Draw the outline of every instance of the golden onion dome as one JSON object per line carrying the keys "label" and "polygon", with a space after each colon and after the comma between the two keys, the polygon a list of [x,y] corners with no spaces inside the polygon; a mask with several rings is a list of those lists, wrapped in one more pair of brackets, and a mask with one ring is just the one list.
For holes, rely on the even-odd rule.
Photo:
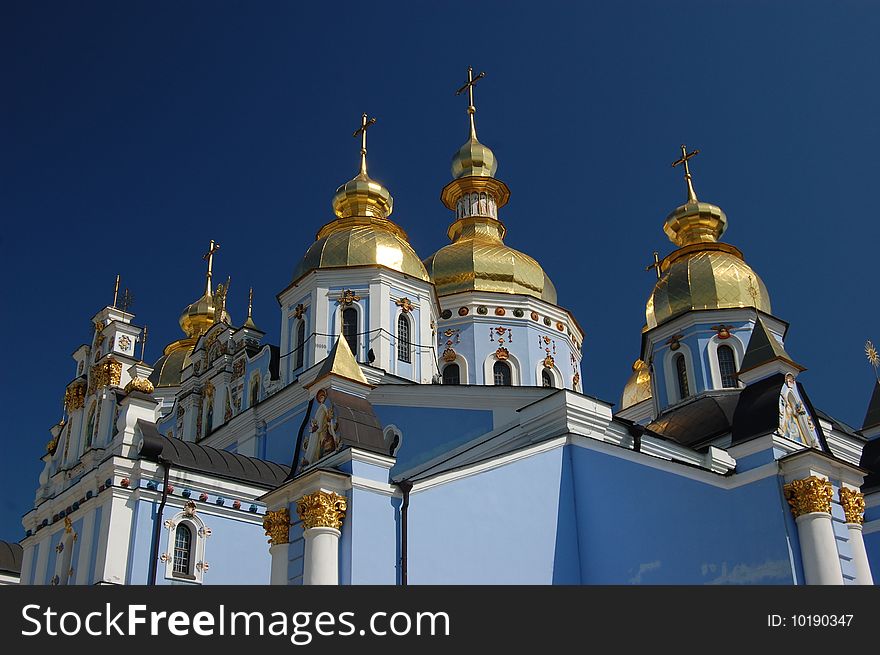
{"label": "golden onion dome", "polygon": [[210,288],[210,277],[205,293],[197,300],[185,308],[179,319],[180,327],[188,337],[194,338],[204,333],[219,319],[231,326],[232,321],[224,305],[220,317],[216,317],[218,303]]}
{"label": "golden onion dome", "polygon": [[532,296],[553,304],[558,301],[555,287],[539,263],[529,256],[504,244],[503,239],[506,230],[500,221],[486,217],[470,217],[456,221],[450,228],[448,233],[453,242],[443,247],[424,262],[440,297],[466,291],[484,291]]}
{"label": "golden onion dome", "polygon": [[393,199],[388,189],[368,176],[366,164],[366,148],[364,144],[361,153],[361,168],[359,174],[337,189],[332,200],[332,205],[336,218],[322,227],[317,234],[315,241],[294,269],[293,280],[297,280],[311,271],[317,269],[363,266],[380,266],[394,270],[424,281],[430,281],[425,267],[409,243],[406,232],[387,217],[393,212]]}
{"label": "golden onion dome", "polygon": [[651,377],[649,368],[643,360],[637,358],[632,367],[632,374],[627,381],[624,388],[621,399],[621,410],[628,408],[648,399],[652,398]]}
{"label": "golden onion dome", "polygon": [[492,150],[478,141],[474,133],[460,148],[453,157],[451,168],[453,178],[458,178],[466,176],[476,176],[493,177],[497,169],[498,163]]}
{"label": "golden onion dome", "polygon": [[730,245],[717,241],[727,228],[727,218],[723,211],[715,205],[698,201],[692,191],[688,202],[672,211],[665,221],[664,230],[671,241],[680,247],[665,258],[659,265],[661,274],[646,304],[646,326],[650,329],[691,310],[754,307],[767,313],[771,312],[770,298],[763,281],[744,260],[741,251]]}
{"label": "golden onion dome", "polygon": [[148,379],[155,388],[176,387],[180,385],[183,370],[190,365],[190,356],[197,339],[181,339],[170,344],[166,347],[163,355],[153,365],[153,371]]}

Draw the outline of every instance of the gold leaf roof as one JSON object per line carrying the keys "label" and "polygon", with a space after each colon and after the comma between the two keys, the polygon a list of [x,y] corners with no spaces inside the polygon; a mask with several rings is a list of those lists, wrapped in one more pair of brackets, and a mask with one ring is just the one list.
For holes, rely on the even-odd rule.
{"label": "gold leaf roof", "polygon": [[646,363],[642,359],[637,359],[632,366],[632,373],[625,386],[622,394],[620,406],[621,410],[628,408],[652,397],[651,378],[649,369]]}

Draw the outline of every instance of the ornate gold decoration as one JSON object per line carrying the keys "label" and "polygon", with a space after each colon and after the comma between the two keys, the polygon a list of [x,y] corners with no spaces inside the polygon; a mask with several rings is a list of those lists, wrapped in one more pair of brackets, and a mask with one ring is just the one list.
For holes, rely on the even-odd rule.
{"label": "ornate gold decoration", "polygon": [[862,493],[858,491],[841,486],[839,490],[839,497],[840,503],[844,511],[846,523],[862,524],[864,520],[865,501]]}
{"label": "ornate gold decoration", "polygon": [[304,529],[319,527],[327,527],[341,529],[347,506],[347,502],[345,498],[335,493],[330,493],[318,491],[304,496],[297,501],[297,512],[303,523]]}
{"label": "ornate gold decoration", "polygon": [[228,275],[226,285],[218,284],[214,296],[215,303],[213,317],[214,324],[218,323],[227,319],[228,315],[226,311],[226,300],[229,287],[231,283],[231,278]]}
{"label": "ornate gold decoration", "polygon": [[127,394],[133,391],[137,391],[150,396],[154,391],[154,385],[146,378],[135,377],[131,379],[125,387],[123,391]]}
{"label": "ornate gold decoration", "polygon": [[340,295],[337,299],[337,304],[344,306],[348,306],[361,299],[360,295],[356,295],[351,289],[345,289]]}
{"label": "ornate gold decoration", "polygon": [[401,311],[407,313],[413,310],[413,306],[411,301],[406,297],[400,299],[395,301],[396,305],[401,308]]}
{"label": "ornate gold decoration", "polygon": [[719,339],[728,339],[731,335],[730,331],[734,329],[733,325],[718,324],[720,325],[714,325],[709,329],[715,330]]}
{"label": "ornate gold decoration", "polygon": [[197,507],[194,501],[189,500],[184,507],[184,515],[190,518],[194,517],[197,511]]}
{"label": "ornate gold decoration", "polygon": [[290,514],[288,508],[274,511],[267,511],[263,520],[263,526],[265,533],[269,538],[268,543],[274,545],[285,544],[289,542]]}
{"label": "ornate gold decoration", "polygon": [[68,415],[84,406],[87,384],[82,380],[76,380],[66,389],[64,402]]}
{"label": "ornate gold decoration", "polygon": [[580,380],[580,376],[579,373],[575,373],[573,377],[572,383],[575,390],[578,385]]}
{"label": "ornate gold decoration", "polygon": [[796,518],[807,513],[818,512],[830,513],[833,494],[832,486],[830,481],[814,476],[803,479],[796,480],[784,485],[784,495],[791,507],[792,514]]}
{"label": "ornate gold decoration", "polygon": [[553,356],[548,354],[543,361],[543,366],[548,369],[552,369],[555,365],[555,361]]}
{"label": "ornate gold decoration", "polygon": [[878,372],[878,367],[880,367],[880,357],[872,341],[868,340],[865,345],[865,352],[869,362],[873,368],[878,381],[880,381],[880,372]]}
{"label": "ornate gold decoration", "polygon": [[683,334],[679,333],[672,336],[666,343],[670,348],[670,350],[675,351],[680,348],[680,340],[684,338]]}
{"label": "ornate gold decoration", "polygon": [[69,516],[65,516],[64,521],[64,525],[65,533],[68,534],[73,533],[72,522]]}
{"label": "ornate gold decoration", "polygon": [[48,442],[46,446],[46,450],[48,454],[54,453],[55,449],[57,448],[58,442],[57,438],[54,438]]}
{"label": "ornate gold decoration", "polygon": [[296,319],[301,319],[305,312],[305,306],[301,303],[294,308],[294,315]]}
{"label": "ornate gold decoration", "polygon": [[504,361],[508,359],[510,354],[508,349],[502,346],[500,346],[495,353],[496,359],[501,360],[499,361]]}
{"label": "ornate gold decoration", "polygon": [[442,354],[442,358],[445,362],[450,363],[456,361],[457,355],[454,349],[450,347],[447,347]]}
{"label": "ornate gold decoration", "polygon": [[625,409],[636,404],[652,397],[650,367],[642,360],[637,358],[632,367],[632,374],[625,385],[621,400],[621,409]]}
{"label": "ornate gold decoration", "polygon": [[100,388],[106,386],[118,386],[121,378],[122,364],[111,357],[93,366],[91,370],[89,392],[92,393],[96,388]]}
{"label": "ornate gold decoration", "polygon": [[130,349],[132,342],[130,337],[126,335],[121,335],[118,340],[118,345],[119,349],[127,352]]}

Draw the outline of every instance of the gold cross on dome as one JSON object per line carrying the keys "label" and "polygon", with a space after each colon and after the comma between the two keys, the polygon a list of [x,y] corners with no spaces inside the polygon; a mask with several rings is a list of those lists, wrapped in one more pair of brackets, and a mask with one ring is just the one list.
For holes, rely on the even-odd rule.
{"label": "gold cross on dome", "polygon": [[476,139],[476,133],[474,116],[475,112],[474,95],[473,91],[475,83],[487,75],[485,72],[480,72],[475,78],[473,74],[473,69],[470,65],[468,68],[468,81],[456,91],[456,95],[460,95],[467,89],[469,96],[469,105],[467,111],[470,118],[471,138]]}
{"label": "gold cross on dome", "polygon": [[207,295],[211,295],[211,284],[213,264],[213,259],[214,253],[220,249],[220,245],[211,239],[209,251],[202,258],[208,262],[207,277]]}
{"label": "gold cross on dome", "polygon": [[700,150],[694,150],[688,154],[686,146],[683,144],[680,146],[681,150],[681,156],[679,159],[672,163],[672,167],[683,165],[685,173],[685,178],[688,189],[688,202],[697,202],[697,198],[693,187],[691,174],[689,169],[688,160],[700,153]]}
{"label": "gold cross on dome", "polygon": [[647,271],[655,269],[658,280],[661,278],[661,271],[660,269],[661,265],[661,261],[659,257],[659,253],[654,250],[653,255],[654,260],[652,264],[648,265],[645,269]]}
{"label": "gold cross on dome", "polygon": [[362,138],[361,151],[361,174],[365,177],[367,174],[366,158],[367,150],[367,129],[377,122],[375,117],[368,119],[367,113],[362,113],[362,125],[353,133],[353,137],[357,137],[359,134]]}

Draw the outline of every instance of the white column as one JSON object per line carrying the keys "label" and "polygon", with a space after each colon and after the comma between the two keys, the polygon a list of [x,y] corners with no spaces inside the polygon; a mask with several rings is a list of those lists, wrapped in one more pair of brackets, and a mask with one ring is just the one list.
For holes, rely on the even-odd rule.
{"label": "white column", "polygon": [[843,581],[839,558],[832,523],[831,515],[825,512],[812,512],[798,516],[796,520],[806,584],[811,585],[842,585]]}
{"label": "white column", "polygon": [[347,499],[335,493],[319,490],[301,497],[297,502],[297,512],[303,526],[305,543],[304,550],[303,585],[339,585],[339,542],[343,520],[347,509]]}
{"label": "white column", "polygon": [[33,561],[34,547],[35,546],[31,545],[24,548],[22,562],[20,577],[20,584],[25,585],[32,585],[34,581],[30,579],[31,566]]}
{"label": "white column", "polygon": [[[129,505],[127,498],[121,495],[113,497],[103,505],[102,516],[102,524],[107,526],[106,530],[102,530],[99,542],[98,560],[96,564],[95,582],[101,582],[113,584],[125,584],[127,579],[128,558],[132,528],[133,508]],[[148,505],[145,505],[143,510],[147,511]]]}
{"label": "white column", "polygon": [[858,523],[847,523],[849,542],[851,546],[853,555],[853,562],[856,572],[856,583],[860,585],[872,585],[874,584],[863,537],[862,524]]}
{"label": "white column", "polygon": [[75,564],[75,579],[72,583],[80,585],[89,584],[88,576],[90,566],[94,528],[96,510],[94,509],[85,515],[79,537],[79,556],[78,560]]}
{"label": "white column", "polygon": [[34,577],[31,581],[31,584],[40,585],[44,585],[48,584],[47,568],[48,564],[49,551],[51,547],[51,537],[46,527],[41,530],[44,538],[39,544],[39,549],[37,555],[37,559],[34,573]]}
{"label": "white column", "polygon": [[288,585],[289,543],[281,543],[270,546],[271,565],[270,584],[275,585]]}
{"label": "white column", "polygon": [[305,544],[303,581],[303,585],[338,585],[338,560],[340,531],[330,527],[312,527],[304,531]]}
{"label": "white column", "polygon": [[796,521],[806,585],[843,585],[843,579],[838,551],[831,518],[832,485],[827,479],[812,475],[806,478],[794,480],[784,485],[784,493]]}

